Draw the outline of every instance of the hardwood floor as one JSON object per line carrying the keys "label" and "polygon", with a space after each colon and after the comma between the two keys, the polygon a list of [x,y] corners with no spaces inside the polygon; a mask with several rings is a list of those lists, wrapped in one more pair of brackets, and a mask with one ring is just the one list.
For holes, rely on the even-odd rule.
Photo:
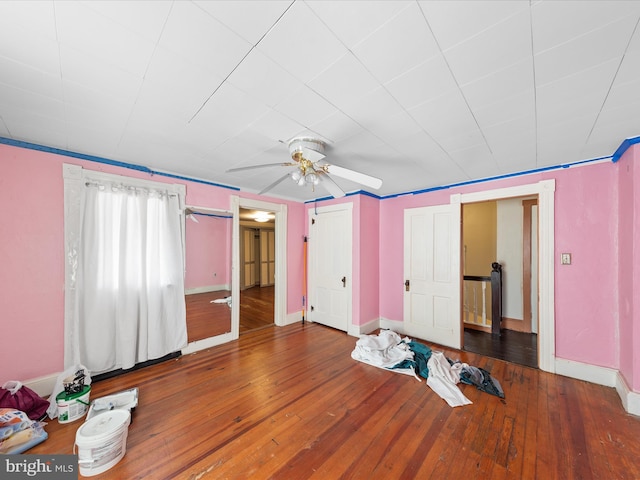
{"label": "hardwood floor", "polygon": [[240,319],[239,331],[242,335],[247,332],[274,324],[274,286],[267,286],[263,287],[257,286],[240,291]]}
{"label": "hardwood floor", "polygon": [[[187,329],[189,342],[200,340],[226,333],[231,331],[231,310],[227,304],[210,303],[212,300],[224,298],[232,294],[228,290],[186,295]],[[253,287],[240,292],[240,319],[239,330],[240,334],[274,324],[274,286],[266,287]]]}
{"label": "hardwood floor", "polygon": [[[505,401],[464,384],[460,387],[473,404],[452,409],[421,381],[357,362],[350,357],[356,339],[338,331],[312,323],[287,325],[251,331],[233,342],[96,383],[92,387],[92,399],[135,386],[139,387],[139,405],[134,412],[124,459],[96,479],[334,479],[345,478],[378,479],[640,479],[640,418],[625,414],[615,390],[466,352],[442,349],[448,357],[488,369],[501,383],[506,396]],[[81,422],[61,424],[54,420],[46,426],[50,438],[27,453],[72,453],[75,433]]]}
{"label": "hardwood floor", "polygon": [[188,342],[191,342],[223,334],[231,331],[231,310],[227,304],[211,303],[212,300],[221,299],[231,295],[230,291],[223,290],[219,291],[185,295],[187,323]]}
{"label": "hardwood floor", "polygon": [[511,330],[502,329],[500,336],[495,336],[490,333],[466,328],[464,331],[464,350],[503,360],[534,368],[538,368],[537,343],[537,334],[519,332]]}

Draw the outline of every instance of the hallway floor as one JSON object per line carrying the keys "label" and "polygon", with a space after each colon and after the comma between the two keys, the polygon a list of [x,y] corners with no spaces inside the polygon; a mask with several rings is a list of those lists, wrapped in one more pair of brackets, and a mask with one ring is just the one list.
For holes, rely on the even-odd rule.
{"label": "hallway floor", "polygon": [[538,368],[537,341],[537,334],[526,333],[503,329],[500,336],[493,336],[492,334],[477,330],[471,329],[464,329],[464,350],[530,367]]}

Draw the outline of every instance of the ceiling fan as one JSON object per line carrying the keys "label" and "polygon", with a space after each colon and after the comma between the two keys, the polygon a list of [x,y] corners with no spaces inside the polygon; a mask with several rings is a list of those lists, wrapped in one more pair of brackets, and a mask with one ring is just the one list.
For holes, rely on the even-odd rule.
{"label": "ceiling fan", "polygon": [[334,198],[344,197],[345,193],[331,177],[332,175],[356,182],[373,189],[379,189],[383,183],[381,179],[343,167],[320,162],[325,156],[324,152],[325,144],[320,140],[303,137],[291,139],[288,144],[293,162],[264,164],[230,169],[226,172],[234,172],[275,166],[296,167],[260,191],[259,194],[264,194],[288,178],[300,186],[310,185],[312,189],[321,184]]}

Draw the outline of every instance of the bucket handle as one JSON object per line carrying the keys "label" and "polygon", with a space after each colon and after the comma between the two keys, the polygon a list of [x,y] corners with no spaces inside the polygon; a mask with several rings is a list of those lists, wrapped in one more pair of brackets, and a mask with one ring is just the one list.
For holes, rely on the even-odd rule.
{"label": "bucket handle", "polygon": [[[78,460],[78,464],[87,465],[95,463],[98,460],[91,458],[93,459],[87,460]],[[73,454],[76,455],[78,454],[77,449],[77,443],[74,442],[74,444],[72,450]]]}

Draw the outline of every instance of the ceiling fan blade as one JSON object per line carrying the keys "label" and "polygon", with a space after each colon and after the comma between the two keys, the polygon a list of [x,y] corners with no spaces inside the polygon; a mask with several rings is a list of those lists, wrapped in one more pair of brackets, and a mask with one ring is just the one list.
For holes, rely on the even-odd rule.
{"label": "ceiling fan blade", "polygon": [[340,198],[345,196],[345,193],[335,182],[328,174],[324,173],[324,174],[319,175],[320,180],[324,188],[335,198]]}
{"label": "ceiling fan blade", "polygon": [[374,189],[379,189],[382,184],[382,180],[378,178],[362,173],[342,167],[334,165],[326,165],[322,167],[330,174],[353,181]]}
{"label": "ceiling fan blade", "polygon": [[294,163],[289,162],[287,163],[276,163],[256,165],[234,168],[226,170],[226,173],[256,169],[275,166],[296,166],[296,164]]}
{"label": "ceiling fan blade", "polygon": [[261,195],[267,192],[272,189],[284,180],[288,178],[290,178],[290,174],[288,173],[283,176],[259,192],[258,194]]}

